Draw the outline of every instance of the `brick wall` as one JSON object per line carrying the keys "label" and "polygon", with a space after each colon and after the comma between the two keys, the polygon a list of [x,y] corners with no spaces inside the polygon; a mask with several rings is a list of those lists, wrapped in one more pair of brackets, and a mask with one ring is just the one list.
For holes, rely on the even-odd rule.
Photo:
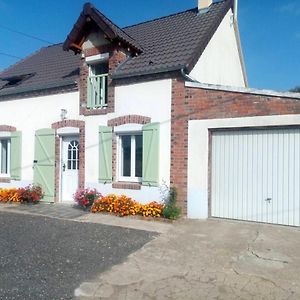
{"label": "brick wall", "polygon": [[7,132],[14,132],[16,131],[16,127],[11,126],[7,125],[0,125],[0,131]]}
{"label": "brick wall", "polygon": [[88,116],[89,115],[101,115],[114,112],[115,108],[115,102],[114,98],[115,88],[115,84],[110,76],[120,63],[124,61],[127,57],[120,47],[114,47],[111,45],[105,45],[105,46],[94,48],[88,49],[84,51],[84,56],[86,57],[95,55],[103,53],[109,53],[108,68],[109,66],[108,91],[108,103],[107,108],[99,109],[89,109],[86,107],[87,103],[87,87],[89,70],[88,65],[85,61],[85,58],[81,58],[80,69],[79,90],[80,92],[80,114]]}
{"label": "brick wall", "polygon": [[187,212],[187,176],[188,154],[188,120],[214,119],[259,116],[293,114],[300,114],[300,100],[289,98],[283,98],[272,96],[257,95],[238,92],[234,92],[185,87],[182,79],[176,78],[172,80],[172,97],[171,120],[171,185],[175,186],[178,190],[178,202],[182,208],[185,216]]}

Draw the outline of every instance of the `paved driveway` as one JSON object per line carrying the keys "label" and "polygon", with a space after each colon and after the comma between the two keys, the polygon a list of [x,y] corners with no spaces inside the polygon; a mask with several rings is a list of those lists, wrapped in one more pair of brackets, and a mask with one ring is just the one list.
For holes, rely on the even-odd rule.
{"label": "paved driveway", "polygon": [[99,224],[85,223],[47,218],[38,216],[0,212],[0,299],[28,299],[32,300],[37,299],[72,299],[74,295],[74,290],[85,280],[92,278],[96,275],[125,260],[128,255],[140,248],[154,237],[154,233]]}
{"label": "paved driveway", "polygon": [[82,289],[77,290],[80,299],[112,299],[120,300],[131,299],[138,300],[203,299],[261,299],[265,300],[272,299],[300,299],[300,231],[296,228],[213,220],[203,221],[185,221],[174,224],[173,228],[147,244],[141,249],[129,256],[127,261],[101,274],[92,281],[81,284]]}

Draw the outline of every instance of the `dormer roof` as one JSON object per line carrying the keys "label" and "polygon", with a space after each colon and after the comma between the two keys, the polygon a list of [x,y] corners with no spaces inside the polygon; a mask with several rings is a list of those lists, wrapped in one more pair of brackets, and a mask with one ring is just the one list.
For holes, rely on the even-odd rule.
{"label": "dormer roof", "polygon": [[81,47],[86,39],[88,34],[95,26],[103,32],[107,40],[111,42],[117,42],[122,43],[125,47],[130,49],[135,52],[140,53],[142,52],[142,48],[137,41],[122,29],[115,24],[105,16],[90,3],[86,3],[83,8],[83,10],[68,36],[63,45],[63,50],[72,50],[76,53],[79,53],[81,51]]}

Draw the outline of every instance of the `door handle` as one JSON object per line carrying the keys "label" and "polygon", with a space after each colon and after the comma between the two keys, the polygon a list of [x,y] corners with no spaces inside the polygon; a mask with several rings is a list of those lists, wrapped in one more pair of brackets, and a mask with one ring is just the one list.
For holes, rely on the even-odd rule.
{"label": "door handle", "polygon": [[62,171],[65,172],[66,168],[66,164],[64,162],[62,166]]}
{"label": "door handle", "polygon": [[269,203],[271,203],[272,199],[273,198],[266,198],[265,201]]}

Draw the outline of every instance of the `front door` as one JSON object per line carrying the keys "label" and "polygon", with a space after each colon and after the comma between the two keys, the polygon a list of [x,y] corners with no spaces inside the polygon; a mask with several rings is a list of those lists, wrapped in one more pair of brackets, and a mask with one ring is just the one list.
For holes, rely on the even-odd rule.
{"label": "front door", "polygon": [[70,137],[62,137],[61,173],[61,202],[69,202],[73,201],[73,196],[76,191],[78,187],[78,181],[79,159],[79,138],[75,136]]}

